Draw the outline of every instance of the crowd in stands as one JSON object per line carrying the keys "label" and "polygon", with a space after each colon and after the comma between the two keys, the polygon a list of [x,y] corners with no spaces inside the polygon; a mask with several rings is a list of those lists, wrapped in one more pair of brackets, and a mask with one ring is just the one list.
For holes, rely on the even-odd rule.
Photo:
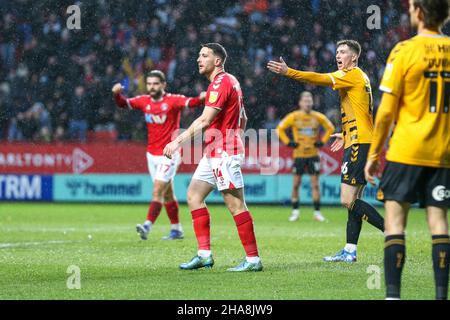
{"label": "crowd in stands", "polygon": [[[225,68],[240,80],[244,94],[249,128],[273,128],[284,115],[296,108],[298,97],[302,90],[311,90],[315,96],[315,109],[328,115],[339,129],[340,115],[338,94],[331,89],[299,84],[268,72],[266,68],[267,61],[282,56],[291,68],[321,72],[335,71],[335,42],[341,39],[350,38],[360,41],[364,49],[359,64],[371,79],[376,106],[380,98],[378,87],[388,53],[396,43],[411,36],[408,15],[408,0],[393,0],[377,1],[381,10],[381,28],[372,30],[367,27],[367,8],[375,2],[371,0],[242,0],[238,1],[164,0],[145,1],[136,0],[56,1],[48,1],[17,0],[0,2],[0,141],[88,141],[98,132],[110,132],[113,140],[146,140],[145,118],[137,111],[119,110],[111,97],[111,89],[114,83],[121,82],[128,97],[145,93],[144,75],[148,70],[159,69],[166,73],[168,81],[168,91],[193,96],[208,88],[208,81],[198,74],[196,62],[200,44],[210,42],[219,42],[227,49],[229,57]],[[79,5],[81,12],[81,29],[68,29],[66,8],[74,4]],[[182,127],[188,125],[202,110],[185,110],[182,119]]]}

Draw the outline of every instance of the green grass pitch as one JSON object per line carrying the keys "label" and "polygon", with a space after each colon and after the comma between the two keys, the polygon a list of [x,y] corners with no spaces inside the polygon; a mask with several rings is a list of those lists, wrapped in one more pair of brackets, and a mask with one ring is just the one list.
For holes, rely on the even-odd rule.
{"label": "green grass pitch", "polygon": [[[288,207],[251,205],[250,209],[255,220],[255,229],[264,268],[264,272],[239,274],[225,272],[226,268],[236,265],[245,256],[232,218],[223,206],[210,206],[211,218],[212,249],[216,264],[212,270],[183,271],[178,269],[178,264],[189,260],[196,252],[196,242],[187,206],[181,206],[180,211],[186,239],[175,241],[159,240],[170,231],[168,219],[163,210],[147,241],[141,241],[135,231],[135,225],[142,222],[147,212],[147,205],[2,203],[0,207],[0,299],[248,299],[384,299],[383,247],[384,236],[365,222],[358,248],[358,262],[354,264],[322,262],[322,257],[337,252],[345,243],[346,210],[339,208],[323,208],[322,211],[329,221],[323,224],[312,220],[312,208],[303,206],[301,219],[293,223],[287,221],[290,211]],[[416,209],[410,214],[407,236],[407,257],[403,278],[402,299],[434,299],[434,291],[430,240],[423,212]],[[66,271],[72,265],[79,267],[81,289],[67,289],[67,281],[71,274]],[[366,272],[371,265],[379,267],[381,288],[368,289],[368,282],[376,285],[377,273]]]}

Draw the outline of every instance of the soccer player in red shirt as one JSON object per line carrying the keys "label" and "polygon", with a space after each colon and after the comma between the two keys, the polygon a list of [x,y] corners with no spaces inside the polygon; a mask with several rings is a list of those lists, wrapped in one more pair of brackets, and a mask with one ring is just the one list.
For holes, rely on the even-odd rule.
{"label": "soccer player in red shirt", "polygon": [[197,107],[202,106],[206,93],[202,92],[198,97],[186,97],[181,95],[165,93],[166,79],[164,73],[158,70],[153,70],[146,77],[146,84],[148,95],[142,95],[132,98],[128,98],[122,95],[122,87],[120,83],[115,84],[112,90],[117,105],[122,108],[137,109],[144,113],[148,131],[148,138],[147,157],[148,167],[153,183],[153,193],[146,221],[142,224],[137,224],[136,229],[142,240],[147,240],[148,234],[160,213],[163,203],[171,223],[171,229],[170,234],[162,239],[170,240],[183,238],[183,231],[179,219],[178,203],[175,197],[173,189],[173,179],[180,162],[180,153],[175,153],[171,160],[163,156],[163,147],[170,142],[172,134],[179,129],[181,112],[184,107]]}
{"label": "soccer player in red shirt", "polygon": [[252,217],[245,203],[244,194],[244,184],[241,169],[241,165],[244,159],[244,151],[241,134],[245,127],[247,119],[245,113],[241,88],[237,79],[232,75],[225,72],[224,67],[227,56],[225,48],[216,42],[202,45],[197,61],[200,74],[204,75],[211,82],[206,93],[205,106],[202,115],[193,122],[189,128],[164,148],[164,154],[169,158],[173,158],[182,144],[205,130],[205,152],[192,178],[187,194],[189,207],[191,211],[194,229],[198,243],[198,254],[190,261],[180,265],[180,269],[189,270],[206,267],[211,268],[214,263],[210,246],[210,215],[205,203],[206,197],[217,187],[222,194],[226,205],[235,220],[239,236],[246,253],[246,258],[237,266],[227,271],[261,271],[263,267],[259,258]]}

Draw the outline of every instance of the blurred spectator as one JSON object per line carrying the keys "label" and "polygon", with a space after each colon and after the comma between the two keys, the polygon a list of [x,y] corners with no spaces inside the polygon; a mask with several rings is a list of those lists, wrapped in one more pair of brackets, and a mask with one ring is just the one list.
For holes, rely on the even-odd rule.
{"label": "blurred spectator", "polygon": [[78,140],[85,143],[87,139],[88,121],[90,110],[89,111],[90,106],[88,101],[86,97],[85,88],[80,85],[75,88],[73,97],[70,103],[69,110],[69,133],[70,139],[74,140]]}
{"label": "blurred spectator", "polygon": [[267,129],[267,134],[268,140],[269,142],[271,138],[271,134],[272,130],[275,130],[280,121],[280,120],[277,116],[277,112],[275,107],[273,106],[269,106],[266,110],[266,118],[263,124],[263,129]]}
{"label": "blurred spectator", "polygon": [[3,17],[0,26],[1,41],[0,46],[0,52],[3,64],[6,69],[12,69],[15,65],[15,59],[16,47],[21,40],[19,36],[17,26],[15,21],[15,17],[10,13],[6,13]]}
{"label": "blurred spectator", "polygon": [[51,141],[51,133],[52,131],[50,115],[49,113],[42,103],[36,102],[30,109],[33,120],[37,125],[37,129],[34,135],[34,140],[47,142]]}

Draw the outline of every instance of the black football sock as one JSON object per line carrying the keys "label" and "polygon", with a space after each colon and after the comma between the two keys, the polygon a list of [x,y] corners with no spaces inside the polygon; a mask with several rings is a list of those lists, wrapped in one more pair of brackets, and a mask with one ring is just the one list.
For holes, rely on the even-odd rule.
{"label": "black football sock", "polygon": [[449,270],[450,241],[449,235],[432,235],[432,254],[434,274],[435,279],[436,291],[436,300],[447,300],[448,294]]}
{"label": "black football sock", "polygon": [[347,229],[346,228],[347,239],[347,243],[349,244],[353,244],[357,245],[361,231],[362,227],[362,221],[361,217],[358,213],[354,212],[352,212],[349,208],[348,212]]}
{"label": "black football sock", "polygon": [[297,201],[292,201],[292,208],[295,209],[299,209],[299,200],[295,200]]}
{"label": "black football sock", "polygon": [[313,202],[314,210],[316,211],[320,211],[320,201],[315,201]]}
{"label": "black football sock", "polygon": [[386,291],[386,298],[400,298],[401,276],[403,268],[405,261],[405,235],[391,235],[385,237],[384,262],[385,275]]}
{"label": "black football sock", "polygon": [[366,202],[360,199],[358,199],[354,201],[351,211],[356,212],[361,216],[363,220],[365,220],[372,225],[383,232],[384,232],[384,218],[380,215],[376,209]]}

